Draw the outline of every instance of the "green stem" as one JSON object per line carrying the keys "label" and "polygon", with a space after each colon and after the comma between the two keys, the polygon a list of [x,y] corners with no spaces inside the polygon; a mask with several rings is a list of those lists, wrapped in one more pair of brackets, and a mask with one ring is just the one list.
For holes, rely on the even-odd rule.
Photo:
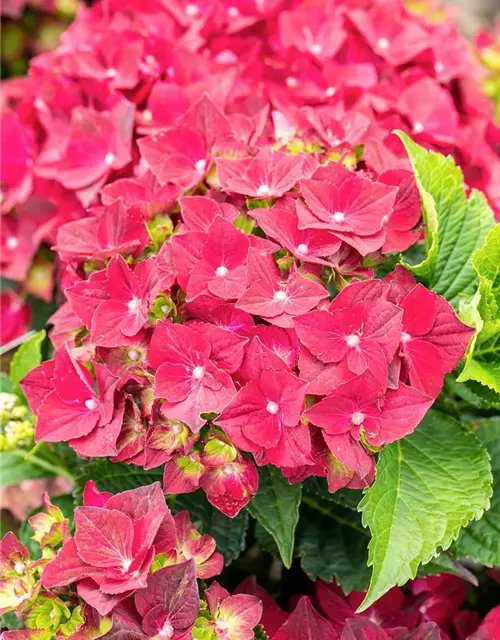
{"label": "green stem", "polygon": [[342,517],[325,507],[320,504],[312,498],[308,496],[302,496],[302,502],[323,515],[332,519],[343,525],[351,528],[368,537],[370,537],[370,535],[366,529],[357,525],[349,520]]}
{"label": "green stem", "polygon": [[69,472],[66,468],[45,460],[33,454],[39,448],[40,442],[29,452],[25,453],[25,452],[12,451],[8,453],[18,456],[25,461],[35,465],[58,476],[62,476],[74,482],[75,476]]}

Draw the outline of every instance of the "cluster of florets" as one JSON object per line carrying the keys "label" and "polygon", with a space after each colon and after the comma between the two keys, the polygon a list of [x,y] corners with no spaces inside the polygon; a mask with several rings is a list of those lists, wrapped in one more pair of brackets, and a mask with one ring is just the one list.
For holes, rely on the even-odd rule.
{"label": "cluster of florets", "polygon": [[[444,17],[419,12],[421,7],[398,0],[370,2],[355,0],[315,4],[304,1],[264,0],[231,3],[225,0],[151,0],[144,2],[115,0],[81,9],[56,50],[33,58],[28,77],[5,82],[2,106],[2,203],[3,223],[1,268],[3,276],[23,283],[22,291],[50,297],[54,284],[54,264],[40,248],[54,245],[60,225],[85,216],[85,209],[101,200],[105,206],[121,195],[127,207],[143,209],[150,215],[170,208],[179,195],[202,184],[213,171],[213,157],[240,159],[239,163],[220,162],[221,181],[234,192],[261,198],[289,187],[261,182],[250,161],[259,149],[271,145],[287,152],[308,151],[315,157],[342,158],[352,167],[363,168],[385,186],[398,186],[407,179],[408,163],[401,146],[390,133],[396,128],[409,132],[422,145],[453,154],[464,171],[467,185],[484,190],[494,208],[498,209],[498,131],[491,120],[492,104],[481,92],[482,68],[472,57],[467,44]],[[402,215],[398,207],[391,213],[387,210],[381,227],[374,218],[354,244],[347,242],[337,259],[342,266],[355,265],[366,251],[405,249],[415,236],[418,213]],[[208,131],[203,114],[193,115],[192,106],[205,92],[226,116]],[[294,159],[289,177],[310,178],[314,165]],[[321,229],[321,215],[314,211],[315,229]],[[348,224],[336,230],[353,234]],[[360,187],[351,183],[347,191]]]}
{"label": "cluster of florets", "polygon": [[241,640],[253,638],[253,629],[259,622],[263,607],[257,597],[241,593],[232,596],[214,581],[205,593],[206,604],[201,604],[197,579],[207,579],[219,574],[223,567],[223,556],[215,550],[215,540],[209,535],[201,535],[190,521],[186,510],[172,517],[158,483],[118,494],[100,493],[91,481],[84,489],[84,505],[75,510],[75,532],[72,537],[61,511],[45,496],[45,511],[30,518],[29,522],[34,531],[33,539],[40,544],[43,554],[41,559],[32,562],[27,548],[10,532],[5,536],[0,547],[0,591],[2,598],[1,614],[12,611],[24,622],[27,630],[5,633],[6,640],[49,639],[53,637],[79,640],[117,634],[126,628],[130,638],[144,639],[150,637],[179,640],[191,638],[195,623],[209,631],[213,640]]}
{"label": "cluster of florets", "polygon": [[290,602],[291,612],[283,611],[266,591],[257,584],[254,577],[247,578],[236,590],[256,595],[263,603],[263,611],[261,622],[270,640],[294,640],[300,638],[317,638],[323,640],[358,640],[372,638],[379,640],[447,640],[496,640],[500,622],[500,607],[493,608],[481,622],[477,611],[465,609],[469,585],[461,578],[451,575],[422,577],[409,582],[405,591],[397,587],[393,588],[373,605],[361,614],[356,614],[356,610],[366,596],[363,592],[353,591],[347,597],[335,583],[328,583],[318,580],[311,589],[308,596],[293,595]]}
{"label": "cluster of florets", "polygon": [[[445,373],[451,372],[463,355],[472,331],[460,322],[448,302],[418,284],[410,273],[400,266],[384,278],[347,283],[341,276],[345,256],[350,272],[371,275],[359,266],[363,255],[382,249],[387,239],[384,220],[420,217],[420,202],[413,179],[406,171],[395,186],[331,161],[323,164],[303,153],[291,155],[265,147],[250,158],[217,158],[207,180],[219,184],[204,195],[181,196],[178,205],[151,218],[142,204],[132,204],[126,194],[132,180],[120,180],[121,198],[93,210],[92,216],[60,227],[56,248],[65,265],[63,288],[67,301],[52,319],[55,357],[28,373],[22,387],[37,418],[36,441],[67,441],[81,457],[105,456],[149,469],[165,464],[164,491],[177,494],[203,487],[211,503],[234,517],[257,491],[256,465],[275,464],[294,482],[312,475],[328,476],[331,491],[344,486],[363,488],[373,480],[375,451],[413,431],[441,389]],[[187,113],[199,129],[188,130],[206,138],[228,140],[229,121],[206,96]],[[162,144],[184,125],[140,142],[141,148]],[[183,186],[200,188],[203,171]],[[177,160],[173,157],[161,166],[171,172]],[[150,157],[152,167],[162,153]]]}

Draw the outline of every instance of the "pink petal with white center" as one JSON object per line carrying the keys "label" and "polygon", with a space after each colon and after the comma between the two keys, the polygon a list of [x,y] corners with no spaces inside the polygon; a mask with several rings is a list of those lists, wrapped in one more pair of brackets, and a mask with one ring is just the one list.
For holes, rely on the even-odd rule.
{"label": "pink petal with white center", "polygon": [[210,344],[211,348],[209,357],[216,366],[230,374],[234,374],[240,367],[244,357],[245,347],[249,340],[227,329],[214,325],[206,323],[192,322],[188,326],[206,338]]}
{"label": "pink petal with white center", "polygon": [[201,260],[201,249],[206,239],[206,234],[198,232],[189,232],[184,235],[173,235],[171,242],[172,246],[173,262],[177,276],[177,280],[182,289],[186,292],[190,274],[195,264]]}
{"label": "pink petal with white center", "polygon": [[100,418],[99,404],[93,395],[89,395],[86,401],[81,404],[70,404],[63,401],[55,391],[51,391],[39,405],[35,430],[35,438],[37,442],[55,442],[66,441],[72,438],[85,436],[95,428]]}
{"label": "pink petal with white center", "polygon": [[79,556],[85,562],[95,567],[104,568],[119,568],[128,569],[133,560],[132,549],[134,531],[133,524],[130,518],[119,511],[95,507],[78,507],[75,513],[75,521],[76,529],[75,540]]}
{"label": "pink petal with white center", "polygon": [[279,197],[294,187],[302,174],[303,156],[289,156],[281,152],[274,152],[267,148],[260,151],[255,157],[248,159],[234,159],[219,158],[216,162],[219,180],[223,190],[256,198],[266,198]]}
{"label": "pink petal with white center", "polygon": [[[397,188],[370,181],[353,174],[350,178],[344,181],[341,186],[334,183],[316,180],[300,180],[300,190],[315,219],[314,223],[309,221],[309,226],[335,232],[352,233],[363,236],[368,236],[376,233],[381,230],[383,217],[391,213],[396,198]],[[298,210],[299,216],[299,228],[305,228],[308,223],[301,219],[302,210]]]}
{"label": "pink petal with white center", "polygon": [[204,233],[208,233],[210,227],[218,215],[232,223],[234,223],[238,215],[238,210],[232,205],[228,203],[220,203],[210,198],[203,196],[188,196],[179,199],[180,202],[182,219],[189,231],[194,231]]}
{"label": "pink petal with white center", "polygon": [[299,229],[299,221],[296,210],[296,201],[291,199],[280,199],[271,209],[255,209],[252,214],[257,220],[259,225],[266,233],[270,237],[277,241],[285,248],[302,261],[309,262],[316,262],[320,264],[329,264],[324,258],[333,254],[340,248],[341,240],[331,232],[322,230],[310,229]]}

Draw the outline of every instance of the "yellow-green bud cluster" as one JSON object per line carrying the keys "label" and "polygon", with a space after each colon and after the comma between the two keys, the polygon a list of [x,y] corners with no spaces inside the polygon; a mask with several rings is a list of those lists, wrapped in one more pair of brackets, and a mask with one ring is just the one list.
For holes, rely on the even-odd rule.
{"label": "yellow-green bud cluster", "polygon": [[20,399],[14,394],[1,392],[0,395],[0,451],[6,452],[15,450],[17,448],[29,447],[33,443],[34,435],[34,426],[33,417],[29,410],[26,406],[22,405]]}

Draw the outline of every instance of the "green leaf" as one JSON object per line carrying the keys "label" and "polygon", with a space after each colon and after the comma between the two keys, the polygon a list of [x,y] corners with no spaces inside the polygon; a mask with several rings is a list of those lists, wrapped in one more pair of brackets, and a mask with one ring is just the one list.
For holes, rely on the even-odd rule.
{"label": "green leaf", "polygon": [[6,373],[2,372],[0,374],[0,392],[5,393],[13,393],[13,386],[11,381],[9,377]]}
{"label": "green leaf", "polygon": [[13,384],[17,384],[34,368],[42,362],[42,355],[41,351],[43,342],[45,338],[46,334],[45,330],[41,330],[26,341],[20,345],[13,357],[10,366],[10,378]]}
{"label": "green leaf", "polygon": [[445,378],[445,387],[454,393],[471,406],[477,409],[500,409],[500,395],[477,382],[473,381],[469,381],[465,383],[460,383],[456,381],[453,375],[447,375]]}
{"label": "green leaf", "polygon": [[158,481],[162,483],[163,475],[163,471],[162,467],[153,469],[147,471],[135,465],[128,465],[124,463],[113,463],[106,459],[94,459],[83,467],[82,473],[76,478],[74,494],[75,506],[83,504],[83,488],[88,480],[94,480],[99,491],[108,491],[113,493],[117,493],[143,486],[151,484]]}
{"label": "green leaf", "polygon": [[474,295],[461,299],[460,310],[460,316],[462,320],[475,328],[476,332],[469,346],[465,361],[465,365],[457,380],[463,382],[470,380],[476,381],[496,394],[500,394],[500,225],[496,225],[487,236],[484,246],[475,252],[472,259],[472,264],[477,276],[479,285]]}
{"label": "green leaf", "polygon": [[291,485],[278,469],[269,464],[259,469],[259,491],[247,507],[251,514],[273,537],[278,547],[283,563],[288,569],[291,565],[293,558],[295,531],[299,516],[299,507],[302,495],[302,488],[301,484]]}
{"label": "green leaf", "polygon": [[489,506],[492,478],[488,454],[473,432],[446,415],[431,410],[414,433],[384,448],[379,457],[375,482],[366,492],[360,504],[364,526],[369,527],[372,537],[369,547],[369,566],[373,566],[369,590],[359,610],[365,610],[392,587],[403,584],[415,577],[419,564],[428,562],[442,550],[449,548],[461,529],[474,519],[479,519]]}
{"label": "green leaf", "polygon": [[426,227],[425,242],[426,258],[417,265],[404,264],[408,269],[425,282],[427,286],[446,298],[457,308],[460,294],[473,294],[477,286],[477,276],[471,261],[474,251],[483,245],[487,233],[494,225],[494,216],[483,194],[473,189],[467,200],[461,169],[456,166],[452,157],[426,150],[415,143],[405,133],[397,132],[404,145],[412,163],[422,203],[424,220]]}
{"label": "green leaf", "polygon": [[476,432],[477,436],[490,453],[493,476],[493,494],[490,508],[481,518],[462,530],[458,539],[453,546],[453,551],[457,556],[469,557],[473,560],[489,567],[500,565],[500,418],[495,417],[482,421]]}
{"label": "green leaf", "polygon": [[421,577],[433,575],[451,574],[459,577],[469,582],[475,586],[478,586],[478,581],[475,575],[464,566],[457,560],[451,556],[450,552],[442,552],[439,556],[428,563],[419,567],[417,575]]}
{"label": "green leaf", "polygon": [[[354,590],[365,590],[369,582],[370,576],[370,571],[367,565],[369,538],[366,531],[362,528],[360,516],[352,511],[335,506],[331,509],[322,509],[320,513],[312,507],[302,505],[301,510],[301,518],[299,526],[298,547],[302,568],[311,580],[321,579],[330,582],[335,578],[346,594]],[[304,500],[310,505],[309,500],[305,496]]]}
{"label": "green leaf", "polygon": [[226,566],[235,560],[245,548],[246,536],[249,523],[248,513],[243,509],[234,519],[226,516],[208,502],[203,491],[199,490],[193,493],[174,496],[172,508],[175,513],[187,508],[193,523],[201,533],[213,536],[217,544],[217,551],[223,554]]}
{"label": "green leaf", "polygon": [[259,624],[254,630],[254,640],[269,640],[269,636],[266,633],[262,625]]}
{"label": "green leaf", "polygon": [[335,503],[343,507],[356,511],[362,496],[361,490],[349,489],[341,489],[332,493],[329,492],[326,479],[317,477],[312,477],[307,479],[303,483],[303,489],[304,495],[315,496],[327,501]]}
{"label": "green leaf", "polygon": [[278,559],[280,558],[280,553],[276,544],[274,537],[257,521],[255,523],[254,533],[256,541],[262,551],[269,553]]}
{"label": "green leaf", "polygon": [[22,620],[16,617],[15,612],[9,612],[0,616],[0,629],[15,630],[25,628]]}
{"label": "green leaf", "polygon": [[40,458],[36,456],[29,458],[29,452],[19,451],[13,452],[0,452],[0,466],[1,470],[0,477],[0,486],[2,487],[18,483],[27,480],[52,477],[56,474],[36,463]]}

